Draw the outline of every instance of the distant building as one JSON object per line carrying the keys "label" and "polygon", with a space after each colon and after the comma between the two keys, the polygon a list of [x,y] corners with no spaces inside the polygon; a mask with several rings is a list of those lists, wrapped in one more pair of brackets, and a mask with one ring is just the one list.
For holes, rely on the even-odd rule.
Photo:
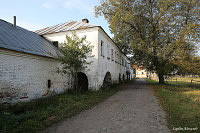
{"label": "distant building", "polygon": [[135,77],[138,78],[147,78],[154,79],[158,79],[157,74],[153,72],[148,71],[143,67],[142,66],[138,67],[137,65],[132,65],[132,67],[135,71]]}
{"label": "distant building", "polygon": [[146,71],[147,70],[142,67],[138,67],[137,65],[132,65],[132,66],[135,70],[135,77],[138,78],[148,78],[148,74],[147,76],[148,72]]}

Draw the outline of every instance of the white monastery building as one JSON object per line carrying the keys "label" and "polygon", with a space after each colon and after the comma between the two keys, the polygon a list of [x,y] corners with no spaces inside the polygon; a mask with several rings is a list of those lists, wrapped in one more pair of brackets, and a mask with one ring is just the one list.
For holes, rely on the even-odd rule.
{"label": "white monastery building", "polygon": [[148,71],[142,66],[132,65],[132,67],[135,71],[135,77],[138,78],[148,78],[157,80],[158,78],[156,74],[156,73]]}
{"label": "white monastery building", "polygon": [[135,72],[136,78],[147,78],[148,77],[148,73],[146,69],[140,67],[140,68],[135,69],[136,71]]}
{"label": "white monastery building", "polygon": [[83,37],[85,34],[89,43],[94,46],[92,52],[93,57],[87,59],[93,61],[88,67],[89,71],[82,72],[78,73],[78,77],[79,85],[84,89],[99,90],[102,86],[106,86],[112,83],[116,83],[127,80],[132,78],[133,72],[129,60],[114,42],[100,26],[89,24],[88,19],[83,19],[82,22],[72,21],[45,28],[34,32],[29,31],[18,26],[16,26],[16,17],[13,24],[12,24],[0,19],[0,103],[9,103],[19,101],[25,101],[38,98],[49,95],[51,93],[60,93],[71,88],[71,77],[68,75],[62,75],[56,72],[57,68],[62,66],[60,63],[53,58],[59,53],[59,44],[63,43],[66,39],[66,35],[71,35],[74,30],[78,36]]}

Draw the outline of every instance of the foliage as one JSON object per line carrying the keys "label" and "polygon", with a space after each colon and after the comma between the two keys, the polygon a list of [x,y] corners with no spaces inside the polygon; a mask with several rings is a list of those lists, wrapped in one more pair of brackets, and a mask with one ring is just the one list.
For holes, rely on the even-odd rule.
{"label": "foliage", "polygon": [[91,46],[89,42],[86,41],[86,36],[85,36],[81,38],[78,37],[75,32],[72,32],[72,36],[70,36],[66,35],[66,42],[62,44],[60,48],[63,54],[62,55],[58,55],[57,60],[62,62],[62,68],[59,68],[58,72],[66,74],[67,73],[69,73],[73,78],[73,80],[75,84],[75,89],[77,93],[80,91],[78,87],[77,88],[78,83],[77,75],[78,72],[86,71],[88,65],[92,63],[92,61],[86,60],[90,57],[94,57],[91,55],[92,49],[93,47]]}
{"label": "foliage", "polygon": [[177,74],[182,75],[199,75],[200,77],[200,57],[190,57],[190,58],[182,60],[177,60],[178,65],[179,63],[179,68],[177,70]]}
{"label": "foliage", "polygon": [[90,108],[96,104],[100,102],[119,91],[120,90],[119,86],[114,88],[108,88],[103,90],[97,91],[89,91],[77,96],[68,92],[61,94],[35,100],[28,102],[18,103],[14,105],[0,105],[0,132],[3,133],[26,133],[39,131],[51,125],[64,119],[72,116],[77,114],[82,111]]}
{"label": "foliage", "polygon": [[[188,86],[189,82],[182,82],[177,83],[173,82],[173,84],[167,84],[163,85],[157,84],[157,82],[151,80],[147,80],[154,93],[159,99],[161,104],[165,111],[166,111],[167,115],[168,124],[169,128],[175,132],[175,128],[179,128],[180,127],[184,129],[188,127],[189,128],[194,128],[194,130],[193,131],[187,130],[185,130],[185,132],[199,133],[200,129],[199,130],[200,125],[199,120],[200,122],[200,107],[199,105],[200,101],[199,96],[200,98],[200,86]],[[183,132],[184,131],[179,131],[179,132]]]}
{"label": "foliage", "polygon": [[164,75],[167,75],[174,71],[178,71],[178,68],[185,71],[188,70],[192,70],[192,67],[195,67],[190,60],[193,60],[197,48],[196,46],[199,41],[200,29],[198,9],[199,5],[199,0],[105,0],[101,0],[101,5],[95,7],[96,16],[103,15],[110,25],[111,31],[114,35],[114,38],[117,43],[121,45],[126,45],[130,49],[131,46],[133,48],[126,51],[132,52],[132,58],[133,62],[137,64],[146,68],[147,70],[155,72],[158,74],[160,83],[164,83]]}

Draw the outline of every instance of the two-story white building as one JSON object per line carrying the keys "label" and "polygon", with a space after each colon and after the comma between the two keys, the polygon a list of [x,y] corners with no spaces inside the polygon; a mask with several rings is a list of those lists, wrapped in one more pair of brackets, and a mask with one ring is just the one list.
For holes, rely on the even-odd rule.
{"label": "two-story white building", "polygon": [[66,39],[66,35],[71,35],[74,30],[79,37],[83,37],[85,35],[88,42],[92,45],[93,45],[92,55],[94,55],[94,57],[87,59],[93,61],[93,63],[88,66],[88,67],[90,71],[83,72],[88,81],[89,87],[89,89],[93,89],[98,90],[102,85],[105,86],[111,83],[117,83],[117,82],[126,80],[131,78],[130,76],[133,72],[130,63],[129,59],[126,57],[115,43],[108,35],[103,29],[101,26],[91,25],[87,19],[83,19],[82,22],[72,21],[52,26],[36,31],[36,32],[52,42],[58,42],[59,44],[63,43]]}

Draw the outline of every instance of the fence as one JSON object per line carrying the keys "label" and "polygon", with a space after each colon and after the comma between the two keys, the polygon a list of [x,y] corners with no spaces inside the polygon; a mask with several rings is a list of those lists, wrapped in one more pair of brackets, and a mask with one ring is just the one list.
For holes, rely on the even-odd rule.
{"label": "fence", "polygon": [[[181,82],[182,80],[178,80],[178,78],[167,78],[166,80],[167,82],[172,81],[170,82],[175,81],[177,83],[179,81]],[[200,80],[191,79],[191,81],[189,79],[188,84],[189,82],[190,81],[190,84],[196,84],[194,83],[200,84]],[[183,82],[184,82],[185,81],[183,81]],[[186,80],[186,82],[187,82],[187,81]]]}
{"label": "fence", "polygon": [[191,84],[194,82],[200,82],[200,81],[192,79],[191,80]]}

